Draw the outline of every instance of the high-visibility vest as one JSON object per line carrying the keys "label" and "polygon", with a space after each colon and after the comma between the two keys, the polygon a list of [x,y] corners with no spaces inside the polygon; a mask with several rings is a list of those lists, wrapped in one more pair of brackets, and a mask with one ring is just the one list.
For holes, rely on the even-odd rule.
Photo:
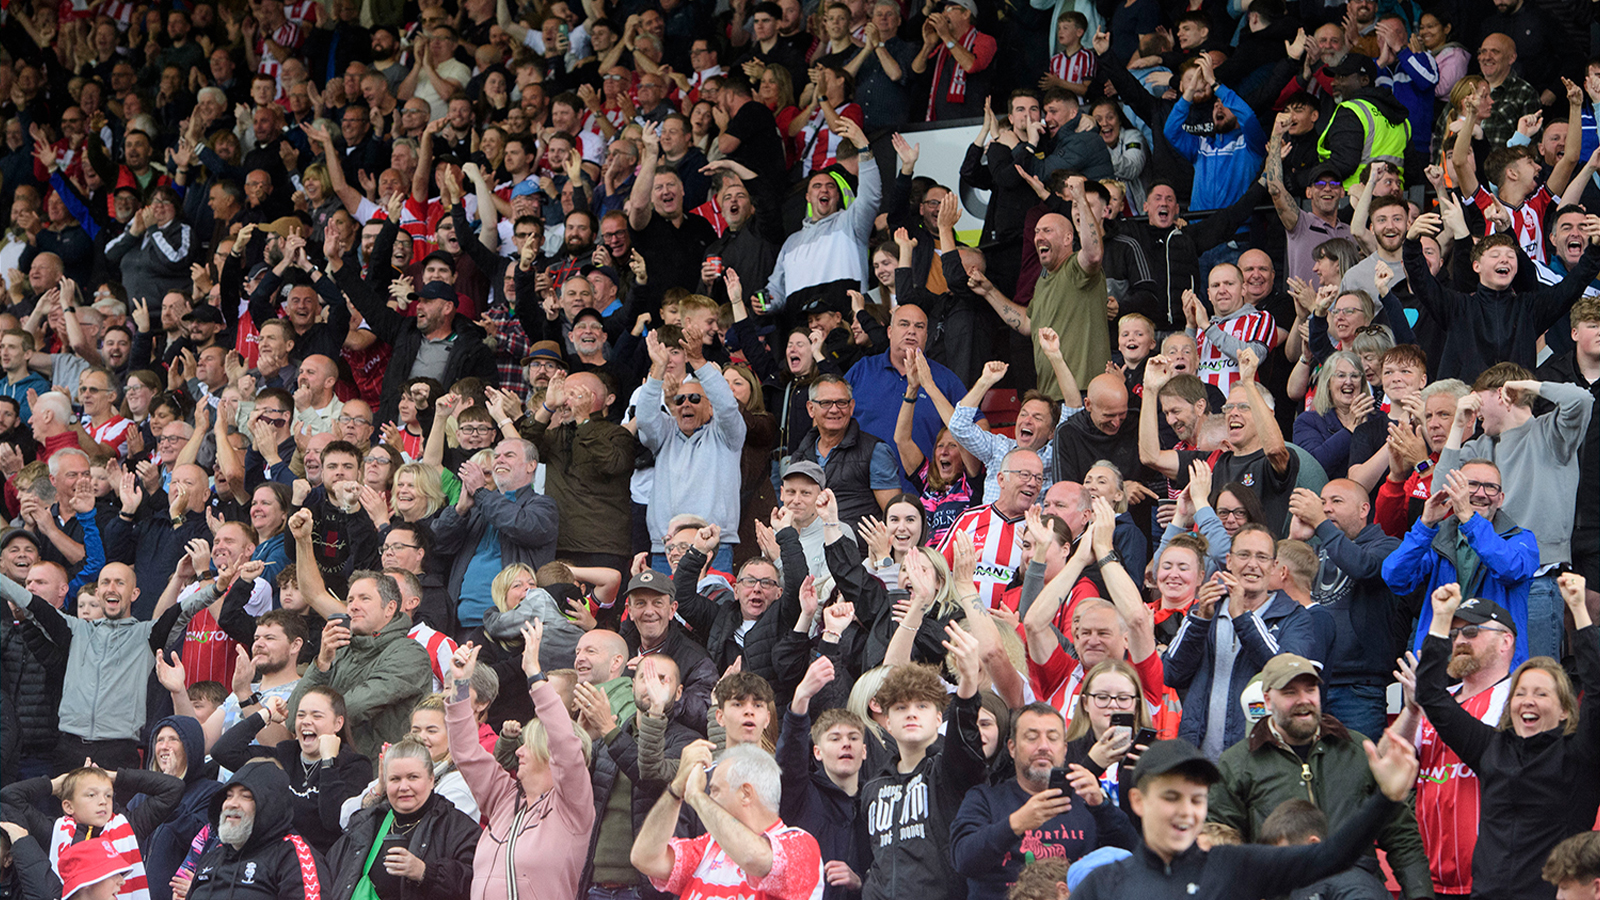
{"label": "high-visibility vest", "polygon": [[[1330,118],[1329,130],[1339,109],[1348,109],[1356,115],[1362,123],[1364,135],[1361,162],[1343,182],[1347,191],[1353,190],[1371,163],[1377,161],[1388,162],[1404,177],[1404,156],[1411,139],[1411,126],[1408,117],[1397,124],[1391,122],[1369,101],[1357,99],[1342,102],[1336,107],[1334,117]],[[1318,142],[1318,159],[1326,162],[1331,156],[1331,152],[1324,144],[1328,131],[1326,128]]]}

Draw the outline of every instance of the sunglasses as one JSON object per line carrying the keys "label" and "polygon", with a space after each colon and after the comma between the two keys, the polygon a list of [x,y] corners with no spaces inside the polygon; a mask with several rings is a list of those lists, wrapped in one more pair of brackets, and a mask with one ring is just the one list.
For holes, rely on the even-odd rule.
{"label": "sunglasses", "polygon": [[672,399],[672,403],[676,406],[683,405],[684,403],[697,404],[701,402],[703,395],[699,393],[677,394]]}

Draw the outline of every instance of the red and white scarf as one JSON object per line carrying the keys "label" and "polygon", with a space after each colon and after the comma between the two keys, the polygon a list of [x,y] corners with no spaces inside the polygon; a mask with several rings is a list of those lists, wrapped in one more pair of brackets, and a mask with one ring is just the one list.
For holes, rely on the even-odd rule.
{"label": "red and white scarf", "polygon": [[[116,896],[120,900],[150,900],[145,871],[138,843],[131,826],[123,814],[115,814],[97,837],[110,840],[113,846],[134,867],[127,874],[122,888]],[[72,816],[63,816],[56,821],[51,837],[49,857],[53,871],[59,876],[59,856],[64,849],[76,842],[77,823]]]}
{"label": "red and white scarf", "polygon": [[[930,91],[926,117],[928,121],[935,121],[935,102],[937,87],[947,62],[952,68],[946,101],[952,104],[959,104],[965,101],[967,72],[954,61],[950,48],[942,46],[938,49],[933,80],[934,90]],[[977,27],[969,27],[968,31],[959,41],[960,45],[971,54],[974,50],[978,31]]]}

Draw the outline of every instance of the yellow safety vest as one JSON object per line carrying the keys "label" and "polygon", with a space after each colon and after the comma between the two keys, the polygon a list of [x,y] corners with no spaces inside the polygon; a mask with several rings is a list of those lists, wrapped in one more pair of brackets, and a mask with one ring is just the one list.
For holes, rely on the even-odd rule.
{"label": "yellow safety vest", "polygon": [[[1344,180],[1344,186],[1348,192],[1353,189],[1372,162],[1379,161],[1390,163],[1404,176],[1404,155],[1411,138],[1411,126],[1408,118],[1397,125],[1392,123],[1368,101],[1357,99],[1342,102],[1336,107],[1335,118],[1339,108],[1348,109],[1359,117],[1363,127],[1364,137],[1361,161],[1353,173]],[[1331,153],[1324,144],[1328,132],[1326,128],[1318,142],[1318,156],[1320,161],[1329,160]],[[1333,123],[1330,117],[1329,130]]]}

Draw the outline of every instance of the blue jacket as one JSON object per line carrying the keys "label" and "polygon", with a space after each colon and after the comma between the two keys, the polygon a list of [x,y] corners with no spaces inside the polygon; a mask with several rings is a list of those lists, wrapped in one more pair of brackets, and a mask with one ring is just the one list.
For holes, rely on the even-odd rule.
{"label": "blue jacket", "polygon": [[[146,760],[154,759],[156,737],[164,727],[170,726],[178,732],[188,763],[184,778],[184,791],[176,809],[141,843],[151,900],[169,900],[172,894],[169,882],[184,860],[196,835],[208,823],[211,800],[223,787],[216,779],[215,766],[207,762],[202,728],[198,720],[188,716],[169,716],[157,722],[151,731]],[[142,794],[129,804],[131,809],[144,800]]]}
{"label": "blue jacket", "polygon": [[1219,84],[1215,89],[1217,101],[1233,112],[1238,121],[1238,128],[1225,134],[1200,137],[1184,131],[1191,105],[1183,98],[1176,102],[1164,125],[1164,136],[1175,150],[1195,165],[1195,175],[1189,208],[1193,210],[1215,210],[1224,208],[1239,200],[1259,177],[1263,166],[1266,137],[1249,105],[1230,89]]}
{"label": "blue jacket", "polygon": [[1469,582],[1461,585],[1462,597],[1491,599],[1510,612],[1518,627],[1513,668],[1527,660],[1529,653],[1526,639],[1529,585],[1541,561],[1536,535],[1518,526],[1506,513],[1497,510],[1493,524],[1476,513],[1462,526],[1454,516],[1448,516],[1438,527],[1429,527],[1419,519],[1406,534],[1400,546],[1383,563],[1383,578],[1397,595],[1405,595],[1423,587],[1425,597],[1410,648],[1419,655],[1431,623],[1431,606],[1426,599],[1441,584],[1459,583],[1456,552],[1458,528],[1481,561]]}
{"label": "blue jacket", "polygon": [[[1237,698],[1253,676],[1259,672],[1272,657],[1280,653],[1294,653],[1323,663],[1327,648],[1319,648],[1311,613],[1285,594],[1277,592],[1257,610],[1234,621],[1239,650],[1230,675],[1229,696]],[[1162,657],[1165,683],[1182,694],[1183,711],[1178,737],[1199,746],[1206,732],[1215,656],[1215,620],[1201,617],[1191,609]],[[1222,745],[1230,746],[1245,738],[1246,722],[1237,701],[1230,704]]]}

